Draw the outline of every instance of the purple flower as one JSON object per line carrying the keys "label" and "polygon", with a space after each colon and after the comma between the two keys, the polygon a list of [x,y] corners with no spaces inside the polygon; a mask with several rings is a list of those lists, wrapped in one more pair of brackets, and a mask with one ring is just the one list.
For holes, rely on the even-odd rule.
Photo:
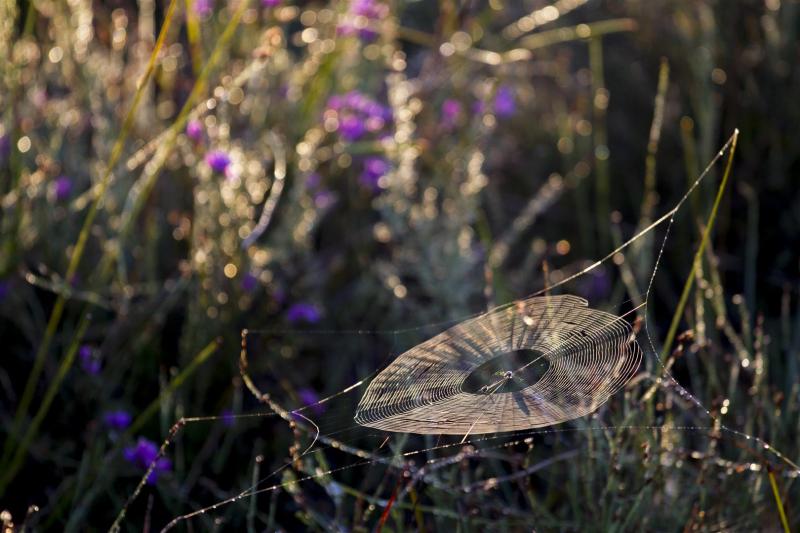
{"label": "purple flower", "polygon": [[220,173],[225,173],[231,161],[227,153],[220,150],[212,150],[206,155],[205,160],[207,164],[211,167],[213,171]]}
{"label": "purple flower", "polygon": [[335,192],[325,189],[323,189],[316,192],[313,197],[315,206],[319,209],[325,209],[329,207],[335,203],[337,199],[337,196]]}
{"label": "purple flower", "polygon": [[304,322],[309,323],[318,323],[321,319],[321,313],[319,309],[316,305],[302,302],[298,302],[290,306],[286,313],[286,317],[289,322],[294,323]]}
{"label": "purple flower", "polygon": [[326,411],[326,405],[318,403],[320,399],[314,390],[307,388],[302,388],[298,390],[298,395],[300,400],[304,405],[304,407],[309,407],[315,414],[320,415]]}
{"label": "purple flower", "polygon": [[257,276],[250,272],[247,272],[242,278],[240,284],[242,290],[249,293],[254,291],[258,286],[258,280]]}
{"label": "purple flower", "polygon": [[273,298],[276,303],[280,304],[284,304],[286,300],[286,293],[284,289],[280,287],[276,287],[273,292]]}
{"label": "purple flower", "polygon": [[612,288],[610,279],[607,271],[605,267],[601,265],[588,273],[582,279],[579,290],[582,295],[591,302],[605,299],[609,295]]}
{"label": "purple flower", "polygon": [[345,21],[337,27],[337,32],[341,35],[347,36],[358,35],[361,40],[368,42],[373,41],[378,35],[374,28],[376,23],[386,18],[389,13],[389,6],[377,0],[352,0],[349,7]]}
{"label": "purple flower", "polygon": [[381,188],[378,181],[391,169],[391,165],[386,159],[379,157],[370,157],[365,159],[362,172],[359,179],[362,185],[374,192],[378,192]]}
{"label": "purple flower", "polygon": [[344,102],[344,98],[340,95],[334,95],[329,98],[327,104],[327,108],[336,111],[342,109]]}
{"label": "purple flower", "polygon": [[346,115],[340,121],[338,131],[344,139],[351,142],[357,140],[364,134],[366,130],[364,122],[359,118],[353,115]]}
{"label": "purple flower", "polygon": [[443,102],[441,111],[442,115],[442,123],[447,127],[451,127],[456,124],[461,114],[462,108],[461,104],[458,100],[452,99],[447,99]]}
{"label": "purple flower", "polygon": [[305,185],[308,190],[314,190],[318,188],[321,182],[321,177],[319,173],[313,172],[307,176],[305,181]]}
{"label": "purple flower", "polygon": [[163,473],[171,471],[172,467],[172,463],[169,459],[162,457],[157,459],[159,451],[158,446],[153,442],[140,436],[135,446],[126,447],[123,452],[123,457],[129,462],[146,471],[155,460],[155,464],[153,470],[148,476],[146,482],[151,485],[156,483],[158,476]]}
{"label": "purple flower", "polygon": [[210,16],[213,12],[214,4],[213,0],[195,0],[193,5],[194,13],[203,18]]}
{"label": "purple flower", "polygon": [[101,362],[96,351],[90,345],[82,345],[79,349],[78,355],[79,357],[82,369],[87,373],[91,375],[96,375],[100,373],[101,367]]}
{"label": "purple flower", "polygon": [[186,135],[191,139],[196,142],[201,140],[204,132],[203,123],[199,120],[193,119],[187,122],[186,129]]}
{"label": "purple flower", "polygon": [[53,183],[53,189],[54,195],[57,201],[63,201],[69,198],[70,194],[72,190],[72,183],[70,179],[66,176],[61,175]]}
{"label": "purple flower", "polygon": [[4,164],[7,160],[10,154],[10,141],[9,136],[4,134],[0,134],[0,165]]}
{"label": "purple flower", "polygon": [[282,0],[261,0],[261,3],[263,7],[268,8],[276,7],[282,3]]}
{"label": "purple flower", "polygon": [[344,141],[351,142],[358,140],[369,132],[380,135],[388,122],[392,119],[391,109],[382,105],[366,95],[358,91],[352,91],[345,94],[331,96],[328,101],[326,115],[332,112],[338,119],[338,125],[336,130]]}
{"label": "purple flower", "polygon": [[235,415],[231,409],[224,409],[221,413],[221,420],[223,425],[227,427],[232,427],[235,422]]}
{"label": "purple flower", "polygon": [[8,295],[10,293],[11,285],[10,281],[4,280],[0,280],[0,302],[2,302]]}
{"label": "purple flower", "polygon": [[130,414],[124,410],[108,411],[103,415],[103,420],[106,426],[113,431],[123,431],[130,425],[132,418]]}
{"label": "purple flower", "polygon": [[512,88],[506,85],[501,85],[497,90],[494,102],[494,108],[496,116],[502,118],[507,118],[514,115],[516,111],[516,105],[515,96]]}

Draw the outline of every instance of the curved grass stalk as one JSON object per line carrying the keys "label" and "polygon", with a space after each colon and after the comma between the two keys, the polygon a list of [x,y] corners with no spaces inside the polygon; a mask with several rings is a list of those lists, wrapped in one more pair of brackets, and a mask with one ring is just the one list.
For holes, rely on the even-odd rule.
{"label": "curved grass stalk", "polygon": [[265,232],[271,221],[272,217],[285,185],[286,169],[286,153],[283,142],[277,134],[269,131],[268,138],[268,143],[271,149],[275,161],[273,173],[274,179],[269,196],[263,208],[262,213],[256,226],[241,243],[241,249],[246,250]]}
{"label": "curved grass stalk", "polygon": [[606,34],[633,31],[638,27],[635,20],[628,18],[621,18],[602,21],[590,24],[580,24],[573,27],[560,28],[539,33],[521,39],[519,47],[503,52],[498,52],[471,47],[461,52],[467,59],[494,66],[529,60],[533,58],[535,50],[561,43],[591,38],[595,38]]}
{"label": "curved grass stalk", "polygon": [[537,9],[509,24],[502,30],[502,34],[507,38],[512,39],[518,38],[544,25],[552,23],[585,4],[590,0],[558,0],[553,4]]}

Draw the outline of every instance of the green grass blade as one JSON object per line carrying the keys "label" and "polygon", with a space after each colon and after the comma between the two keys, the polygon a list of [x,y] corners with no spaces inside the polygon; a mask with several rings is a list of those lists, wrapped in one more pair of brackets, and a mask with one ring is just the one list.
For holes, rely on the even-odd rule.
{"label": "green grass blade", "polygon": [[736,149],[739,132],[737,128],[734,133],[731,145],[729,149],[727,162],[717,194],[710,214],[704,230],[700,244],[695,254],[691,270],[685,281],[681,295],[666,336],[661,352],[661,358],[663,362],[670,353],[687,301],[695,280],[695,274],[698,269],[715,223],[720,203],[725,192],[732,168],[732,164]]}

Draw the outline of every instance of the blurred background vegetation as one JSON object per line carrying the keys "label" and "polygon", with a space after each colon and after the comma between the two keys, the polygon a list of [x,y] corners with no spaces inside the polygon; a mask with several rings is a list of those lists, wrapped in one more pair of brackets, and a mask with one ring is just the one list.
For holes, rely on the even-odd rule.
{"label": "blurred background vegetation", "polygon": [[[83,530],[109,527],[180,417],[212,417],[185,425],[130,508],[122,529],[160,528],[170,519],[236,495],[280,466],[311,441],[277,417],[238,417],[267,409],[244,389],[239,373],[240,331],[248,327],[249,371],[262,390],[287,409],[315,403],[381,368],[391,357],[465,316],[531,293],[585,268],[674,206],[736,127],[741,130],[730,183],[684,310],[677,305],[722,175],[718,164],[676,217],[647,307],[655,348],[659,351],[677,309],[680,332],[665,361],[678,381],[729,427],[762,439],[798,463],[800,420],[800,138],[800,2],[784,0],[392,1],[4,0],[0,2],[0,421],[0,511],[7,527]],[[512,436],[451,448],[426,451],[413,459],[438,465],[390,508],[383,529],[418,530],[750,531],[800,528],[796,474],[774,455],[719,427],[662,375],[662,365],[648,352],[639,376],[595,415],[517,443]],[[310,476],[314,479],[241,500],[188,521],[190,530],[371,530],[413,465],[399,461],[392,467],[325,448],[268,477],[262,487]],[[664,234],[663,226],[563,290],[585,296],[593,307],[619,312],[641,302]],[[328,433],[372,452],[386,437],[349,431],[361,388],[305,411]],[[380,453],[420,450],[451,441],[395,435]]]}

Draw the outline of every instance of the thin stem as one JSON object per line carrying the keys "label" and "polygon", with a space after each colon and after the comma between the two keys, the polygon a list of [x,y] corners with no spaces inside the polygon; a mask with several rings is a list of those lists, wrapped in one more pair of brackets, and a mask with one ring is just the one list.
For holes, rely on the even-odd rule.
{"label": "thin stem", "polygon": [[782,502],[777,485],[774,474],[771,469],[767,471],[773,493],[781,520],[781,523],[785,532],[786,533],[790,532],[788,521]]}
{"label": "thin stem", "polygon": [[222,340],[220,337],[212,341],[201,350],[193,359],[188,366],[181,371],[162,391],[139,415],[127,430],[126,435],[134,435],[149,419],[158,409],[162,402],[174,393],[190,375],[194,373],[196,369],[208,360],[220,347]]}
{"label": "thin stem", "polygon": [[726,165],[720,185],[699,246],[695,254],[692,267],[687,277],[676,309],[666,336],[661,352],[662,361],[669,354],[687,301],[695,280],[695,274],[700,264],[716,220],[718,209],[725,191],[731,170],[739,133],[738,128],[734,133]]}

